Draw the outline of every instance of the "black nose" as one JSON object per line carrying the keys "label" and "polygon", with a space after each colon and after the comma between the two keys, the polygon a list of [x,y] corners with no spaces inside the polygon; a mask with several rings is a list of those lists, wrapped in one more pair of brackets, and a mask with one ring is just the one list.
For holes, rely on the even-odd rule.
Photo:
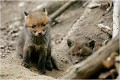
{"label": "black nose", "polygon": [[39,33],[40,36],[42,33]]}

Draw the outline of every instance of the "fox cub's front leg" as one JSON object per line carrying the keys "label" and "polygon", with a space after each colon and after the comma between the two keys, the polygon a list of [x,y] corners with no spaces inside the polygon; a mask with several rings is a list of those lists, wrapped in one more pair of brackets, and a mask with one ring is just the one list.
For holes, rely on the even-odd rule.
{"label": "fox cub's front leg", "polygon": [[45,49],[44,51],[40,51],[39,54],[38,67],[38,69],[42,72],[40,73],[44,74],[46,73],[45,64],[46,60],[47,52]]}
{"label": "fox cub's front leg", "polygon": [[48,47],[47,55],[46,60],[46,64],[45,65],[46,69],[51,71],[53,68],[53,66],[51,60],[51,47]]}
{"label": "fox cub's front leg", "polygon": [[23,61],[22,65],[26,67],[29,67],[30,61],[31,51],[31,47],[29,45],[28,47],[24,47],[23,52]]}
{"label": "fox cub's front leg", "polygon": [[53,67],[51,60],[51,56],[48,57],[50,58],[46,58],[46,64],[45,65],[46,69],[52,71]]}

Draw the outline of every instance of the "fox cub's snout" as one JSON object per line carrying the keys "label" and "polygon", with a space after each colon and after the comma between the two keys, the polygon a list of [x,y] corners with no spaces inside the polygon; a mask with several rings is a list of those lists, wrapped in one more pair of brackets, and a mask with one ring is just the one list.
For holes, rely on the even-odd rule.
{"label": "fox cub's snout", "polygon": [[34,36],[38,36],[45,35],[46,31],[48,27],[46,26],[41,26],[43,27],[39,26],[37,28],[35,24],[34,27],[34,29],[32,25],[32,27],[33,29],[30,30]]}
{"label": "fox cub's snout", "polygon": [[45,35],[46,31],[47,30],[49,26],[47,24],[49,23],[49,19],[46,12],[36,12],[29,14],[26,13],[28,12],[24,12],[25,14],[25,20],[27,29],[31,32],[29,33],[31,33],[35,36],[38,36]]}

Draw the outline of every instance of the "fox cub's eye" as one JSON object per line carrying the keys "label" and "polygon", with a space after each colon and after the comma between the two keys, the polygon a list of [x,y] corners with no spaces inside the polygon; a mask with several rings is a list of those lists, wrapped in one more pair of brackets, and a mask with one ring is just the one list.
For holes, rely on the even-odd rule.
{"label": "fox cub's eye", "polygon": [[37,25],[33,25],[32,28],[35,28],[36,26]]}
{"label": "fox cub's eye", "polygon": [[43,26],[47,25],[43,23],[44,24],[40,24]]}

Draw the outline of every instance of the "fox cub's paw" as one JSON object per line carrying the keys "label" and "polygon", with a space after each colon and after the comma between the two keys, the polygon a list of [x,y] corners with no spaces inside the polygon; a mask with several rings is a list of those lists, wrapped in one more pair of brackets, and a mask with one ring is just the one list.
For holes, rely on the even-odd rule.
{"label": "fox cub's paw", "polygon": [[52,71],[53,67],[53,66],[51,62],[52,61],[46,61],[46,64],[45,65],[46,69]]}
{"label": "fox cub's paw", "polygon": [[46,74],[46,69],[40,69],[42,68],[39,69],[42,74]]}
{"label": "fox cub's paw", "polygon": [[27,68],[29,67],[29,63],[27,63],[23,62],[22,65]]}

